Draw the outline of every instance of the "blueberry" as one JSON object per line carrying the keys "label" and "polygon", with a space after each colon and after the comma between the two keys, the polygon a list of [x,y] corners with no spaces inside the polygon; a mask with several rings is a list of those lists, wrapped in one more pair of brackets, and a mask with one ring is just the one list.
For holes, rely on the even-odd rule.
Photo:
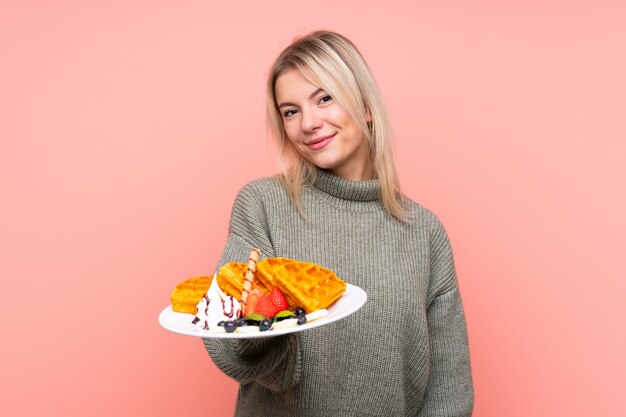
{"label": "blueberry", "polygon": [[307,321],[306,315],[302,314],[304,315],[299,315],[298,318],[297,324],[300,325],[302,325],[306,323]]}
{"label": "blueberry", "polygon": [[248,325],[248,322],[242,318],[239,318],[236,322],[237,326],[240,327]]}
{"label": "blueberry", "polygon": [[304,309],[300,307],[298,307],[297,309],[296,307],[295,314],[297,316],[301,316],[305,314],[306,314]]}
{"label": "blueberry", "polygon": [[236,329],[237,325],[234,321],[226,321],[223,325],[226,332],[228,333],[232,333]]}
{"label": "blueberry", "polygon": [[270,330],[272,326],[272,322],[268,319],[265,319],[261,321],[259,325],[260,331],[265,331]]}

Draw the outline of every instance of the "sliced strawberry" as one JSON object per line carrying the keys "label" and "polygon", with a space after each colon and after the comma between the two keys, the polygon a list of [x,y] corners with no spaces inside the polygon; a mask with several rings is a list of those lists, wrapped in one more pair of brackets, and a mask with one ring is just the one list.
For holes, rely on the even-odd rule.
{"label": "sliced strawberry", "polygon": [[281,310],[276,307],[268,295],[262,295],[258,300],[253,310],[253,313],[261,314],[271,319]]}
{"label": "sliced strawberry", "polygon": [[264,295],[263,291],[258,288],[254,288],[248,295],[245,306],[243,314],[245,316],[254,312],[254,309],[260,297]]}
{"label": "sliced strawberry", "polygon": [[278,309],[278,311],[288,310],[288,304],[283,294],[279,288],[274,287],[271,291],[269,295],[270,298],[272,302]]}

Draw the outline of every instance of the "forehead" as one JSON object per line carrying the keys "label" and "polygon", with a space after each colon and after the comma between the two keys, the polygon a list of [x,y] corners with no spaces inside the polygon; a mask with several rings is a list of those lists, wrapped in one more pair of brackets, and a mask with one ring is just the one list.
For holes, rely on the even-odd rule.
{"label": "forehead", "polygon": [[275,93],[277,101],[279,104],[284,101],[306,100],[310,98],[310,95],[320,88],[320,87],[309,80],[297,69],[289,69],[280,74],[277,78],[275,84]]}

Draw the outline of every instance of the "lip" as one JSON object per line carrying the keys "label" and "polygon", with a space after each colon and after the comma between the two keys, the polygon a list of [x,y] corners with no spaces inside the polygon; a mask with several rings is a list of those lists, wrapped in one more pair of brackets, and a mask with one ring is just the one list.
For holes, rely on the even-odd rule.
{"label": "lip", "polygon": [[331,135],[325,136],[312,139],[305,143],[306,146],[311,150],[318,150],[323,148],[332,141],[334,137],[337,134],[333,134]]}

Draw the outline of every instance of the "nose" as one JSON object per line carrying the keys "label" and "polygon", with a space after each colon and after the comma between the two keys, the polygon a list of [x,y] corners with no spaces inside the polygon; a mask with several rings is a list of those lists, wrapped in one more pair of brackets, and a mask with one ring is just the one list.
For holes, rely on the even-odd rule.
{"label": "nose", "polygon": [[301,119],[302,129],[307,132],[313,132],[320,129],[324,125],[321,119],[315,110],[308,109],[310,110],[302,110],[302,114]]}

